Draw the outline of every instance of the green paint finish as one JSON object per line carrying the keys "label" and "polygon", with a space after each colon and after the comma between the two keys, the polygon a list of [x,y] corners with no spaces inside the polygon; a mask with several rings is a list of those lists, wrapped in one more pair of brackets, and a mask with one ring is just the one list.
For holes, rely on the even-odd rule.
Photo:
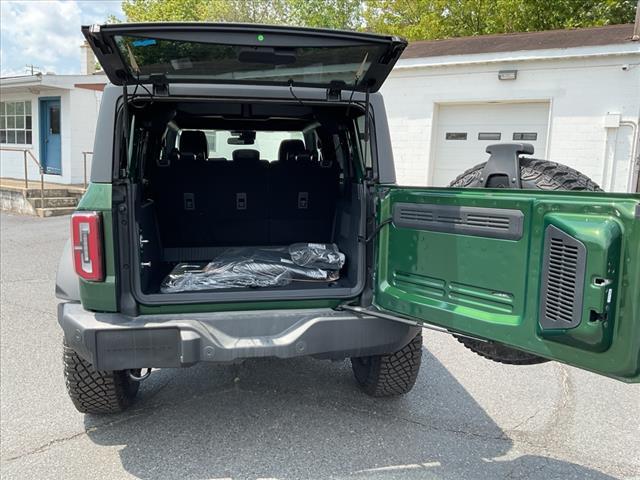
{"label": "green paint finish", "polygon": [[139,310],[140,314],[150,314],[195,313],[209,312],[232,311],[265,310],[279,309],[336,308],[342,303],[340,300],[300,300],[296,301],[274,301],[231,303],[201,304],[169,305],[158,306],[140,305]]}
{"label": "green paint finish", "polygon": [[[519,210],[524,214],[523,235],[520,240],[507,240],[389,226],[382,229],[378,239],[375,303],[379,308],[459,331],[498,341],[540,355],[630,382],[640,382],[640,220],[635,215],[640,195],[468,189],[443,189],[384,187],[386,192],[379,204],[379,221],[389,218],[395,202],[511,209]],[[587,255],[582,322],[573,329],[542,329],[538,322],[544,233],[550,223],[581,241],[586,246]],[[604,278],[609,285],[595,285],[595,278]]]}
{"label": "green paint finish", "polygon": [[[611,346],[614,322],[609,320],[615,317],[615,303],[617,290],[611,286],[620,283],[620,253],[623,236],[623,226],[615,217],[594,214],[587,216],[583,214],[548,213],[544,217],[544,228],[551,224],[579,240],[586,248],[588,253],[584,278],[582,318],[586,320],[575,328],[556,331],[539,329],[539,335],[550,340],[571,345],[579,348],[603,352]],[[609,291],[611,291],[611,298],[609,302]]]}
{"label": "green paint finish", "polygon": [[[88,282],[80,279],[80,294],[84,308],[94,311],[113,312],[117,311],[117,306],[115,268],[115,252],[113,231],[112,202],[111,194],[112,190],[112,184],[101,184],[91,183],[79,204],[78,210],[102,212],[105,245],[106,271],[106,278],[104,282]],[[166,305],[160,306],[140,305],[139,312],[143,314],[197,313],[202,312],[255,310],[268,309],[335,308],[341,304],[341,300],[331,300],[276,301],[256,302],[183,305]]]}
{"label": "green paint finish", "polygon": [[90,183],[88,186],[86,191],[80,200],[78,205],[77,210],[94,210],[98,211],[111,210],[112,206],[112,184],[108,183]]}
{"label": "green paint finish", "polygon": [[84,308],[92,311],[117,312],[115,253],[113,231],[112,204],[112,184],[91,183],[79,203],[77,210],[82,211],[100,211],[102,215],[102,220],[104,240],[105,270],[105,282],[91,282],[80,279],[80,297]]}

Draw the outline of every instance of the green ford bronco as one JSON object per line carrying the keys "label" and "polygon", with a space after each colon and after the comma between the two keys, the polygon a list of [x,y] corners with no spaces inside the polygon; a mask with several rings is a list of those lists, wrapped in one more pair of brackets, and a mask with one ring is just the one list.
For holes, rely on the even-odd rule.
{"label": "green ford bronco", "polygon": [[78,411],[92,413],[120,412],[132,404],[140,382],[155,368],[187,367],[198,362],[234,362],[257,357],[351,359],[356,382],[368,395],[385,396],[407,393],[415,383],[421,360],[423,328],[449,332],[477,354],[504,363],[527,364],[555,360],[631,383],[640,381],[640,195],[604,193],[582,174],[555,163],[531,158],[534,149],[526,143],[488,146],[489,160],[460,175],[447,189],[397,186],[385,107],[379,89],[407,44],[400,38],[360,33],[286,27],[228,24],[165,23],[88,26],[81,29],[112,83],[104,89],[98,121],[90,185],[71,220],[71,239],[61,259],[57,278],[58,320],[64,332],[64,369],[68,391]]}

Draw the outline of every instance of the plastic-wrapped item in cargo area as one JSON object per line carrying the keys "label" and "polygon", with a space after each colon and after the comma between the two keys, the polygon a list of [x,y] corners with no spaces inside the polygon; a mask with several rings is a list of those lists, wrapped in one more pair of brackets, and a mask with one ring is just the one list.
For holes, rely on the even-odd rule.
{"label": "plastic-wrapped item in cargo area", "polygon": [[338,271],[344,266],[345,260],[345,256],[338,248],[336,244],[310,243],[296,243],[289,246],[289,253],[293,262],[297,265],[307,267]]}
{"label": "plastic-wrapped item in cargo area", "polygon": [[168,293],[242,287],[264,287],[285,286],[294,281],[307,281],[330,282],[339,279],[339,272],[297,265],[291,259],[287,248],[256,248],[247,247],[228,249],[208,264],[198,263],[182,263],[177,265],[161,284],[161,293]]}

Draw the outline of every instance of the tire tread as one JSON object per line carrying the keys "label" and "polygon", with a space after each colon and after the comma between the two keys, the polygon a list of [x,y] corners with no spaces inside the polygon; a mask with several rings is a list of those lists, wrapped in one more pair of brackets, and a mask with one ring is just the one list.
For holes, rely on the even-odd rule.
{"label": "tire tread", "polygon": [[352,359],[352,366],[356,375],[356,379],[364,392],[374,397],[382,397],[402,395],[410,391],[415,384],[421,363],[422,353],[423,334],[419,333],[404,347],[398,351],[391,354],[368,357],[370,363],[365,367],[359,363],[361,359]]}
{"label": "tire tread", "polygon": [[91,364],[82,358],[72,349],[65,344],[63,348],[63,361],[65,381],[67,390],[76,409],[82,413],[102,414],[109,413],[120,413],[130,406],[138,390],[138,384],[130,380],[124,371],[96,371]]}

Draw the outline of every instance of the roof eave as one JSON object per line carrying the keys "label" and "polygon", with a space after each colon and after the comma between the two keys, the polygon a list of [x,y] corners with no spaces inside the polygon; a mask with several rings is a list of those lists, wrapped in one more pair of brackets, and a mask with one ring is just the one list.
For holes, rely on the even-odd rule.
{"label": "roof eave", "polygon": [[436,67],[456,65],[482,64],[493,63],[506,63],[547,60],[565,60],[579,58],[592,58],[639,54],[636,44],[626,43],[624,44],[599,46],[595,47],[578,47],[532,50],[523,50],[503,52],[496,52],[465,54],[459,54],[402,58],[397,62],[395,69],[426,67]]}

